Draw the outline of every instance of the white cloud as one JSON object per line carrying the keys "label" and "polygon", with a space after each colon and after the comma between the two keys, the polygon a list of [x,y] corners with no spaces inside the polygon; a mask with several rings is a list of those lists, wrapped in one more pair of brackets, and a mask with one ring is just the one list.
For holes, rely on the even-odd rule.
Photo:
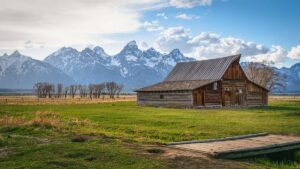
{"label": "white cloud", "polygon": [[289,57],[290,55],[291,59],[300,59],[300,45],[296,45],[298,46],[292,47],[293,48],[289,51],[288,55]]}
{"label": "white cloud", "polygon": [[167,52],[175,48],[179,48],[185,55],[199,59],[208,59],[227,56],[241,53],[244,60],[249,61],[265,61],[274,62],[275,66],[280,66],[288,59],[286,51],[282,47],[273,45],[271,48],[269,48],[263,45],[252,42],[248,42],[238,38],[230,37],[221,37],[219,34],[203,32],[195,36],[191,36],[188,29],[187,30],[182,27],[171,27],[161,32],[160,36],[156,39],[155,44],[156,47],[163,52]]}
{"label": "white cloud", "polygon": [[180,14],[179,14],[175,16],[175,18],[180,19],[187,20],[198,19],[201,17],[194,15],[188,15],[184,13]]}
{"label": "white cloud", "polygon": [[159,13],[155,16],[161,17],[166,20],[168,19],[168,18],[164,12],[160,13]]}
{"label": "white cloud", "polygon": [[283,63],[288,59],[286,50],[280,46],[274,45],[272,45],[268,52],[261,54],[254,55],[245,57],[246,62],[247,61],[262,62],[269,62],[274,63],[274,65],[279,67],[283,66]]}
{"label": "white cloud", "polygon": [[[110,35],[118,33],[130,33],[139,30],[143,25],[141,18],[144,10],[155,9],[165,7],[168,2],[167,0],[144,0],[140,1],[130,0],[127,1],[119,0],[45,0],[41,1],[37,0],[1,0],[0,11],[0,45],[1,51],[40,48],[40,45],[34,45],[24,44],[29,38],[33,43],[38,42],[44,42],[43,46],[50,48],[55,48],[63,46],[74,46],[98,43],[99,44],[105,41],[110,41]],[[37,57],[45,57],[43,52]]]}
{"label": "white cloud", "polygon": [[145,21],[143,25],[146,30],[150,32],[156,31],[160,31],[163,30],[163,29],[162,25],[161,27],[158,20],[153,20],[155,21]]}
{"label": "white cloud", "polygon": [[187,43],[191,38],[189,34],[189,30],[187,30],[180,26],[181,27],[172,27],[165,30],[161,32],[159,37],[156,39],[155,44],[156,48],[157,48],[164,52],[168,52],[175,48],[179,48],[180,49],[184,52],[190,52],[191,48],[189,44]]}
{"label": "white cloud", "polygon": [[212,0],[170,0],[170,5],[175,7],[178,8],[192,8],[198,6],[205,6],[210,5],[212,4]]}

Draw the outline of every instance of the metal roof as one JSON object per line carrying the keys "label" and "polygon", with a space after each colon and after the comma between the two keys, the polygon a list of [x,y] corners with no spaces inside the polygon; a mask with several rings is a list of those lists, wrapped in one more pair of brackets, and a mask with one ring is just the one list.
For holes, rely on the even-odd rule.
{"label": "metal roof", "polygon": [[199,80],[195,81],[171,81],[163,82],[165,81],[149,86],[136,90],[137,92],[141,91],[145,92],[150,91],[169,91],[186,90],[193,90],[206,85],[214,82],[216,80]]}
{"label": "metal roof", "polygon": [[230,65],[233,62],[240,59],[241,55],[239,54],[240,55],[235,55],[221,58],[206,60],[198,61],[186,62],[182,62],[178,63],[164,80],[165,81],[178,81],[199,80],[217,80],[221,79],[223,75]]}

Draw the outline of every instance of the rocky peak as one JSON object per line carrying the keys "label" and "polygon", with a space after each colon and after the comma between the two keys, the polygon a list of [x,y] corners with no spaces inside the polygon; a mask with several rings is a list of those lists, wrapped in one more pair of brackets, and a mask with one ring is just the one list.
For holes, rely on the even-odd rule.
{"label": "rocky peak", "polygon": [[9,56],[14,57],[18,57],[22,56],[20,52],[17,50],[15,51]]}
{"label": "rocky peak", "polygon": [[138,57],[141,56],[142,52],[138,47],[136,43],[136,41],[130,41],[130,42],[126,44],[126,45],[118,55],[119,59],[120,57],[124,57],[128,55],[133,55]]}

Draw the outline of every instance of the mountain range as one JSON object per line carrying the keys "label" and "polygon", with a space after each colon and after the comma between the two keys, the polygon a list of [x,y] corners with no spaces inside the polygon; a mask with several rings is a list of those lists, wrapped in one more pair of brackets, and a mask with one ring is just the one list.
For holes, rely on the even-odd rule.
{"label": "mountain range", "polygon": [[[85,48],[84,50],[80,51],[70,47],[64,47],[49,55],[42,62],[23,55],[16,51],[10,55],[5,54],[0,57],[0,88],[21,89],[31,89],[36,82],[41,82],[62,83],[66,85],[77,83],[84,84],[112,81],[119,83],[124,83],[126,91],[132,91],[138,88],[161,81],[178,62],[193,61],[195,59],[184,56],[178,49],[174,49],[170,53],[164,54],[161,53],[152,48],[145,50],[140,50],[135,41],[131,41],[117,54],[113,56],[108,55],[101,47],[97,46],[93,48]],[[287,86],[286,91],[294,91],[299,90],[300,84],[300,62],[289,68],[274,69],[287,77]]]}

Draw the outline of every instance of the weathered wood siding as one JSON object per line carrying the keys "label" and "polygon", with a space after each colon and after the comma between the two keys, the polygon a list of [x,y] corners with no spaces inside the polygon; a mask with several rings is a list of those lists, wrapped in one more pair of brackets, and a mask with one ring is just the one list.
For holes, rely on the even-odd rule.
{"label": "weathered wood siding", "polygon": [[174,91],[170,92],[138,92],[137,95],[138,104],[141,105],[161,106],[166,107],[192,107],[193,105],[192,91]]}
{"label": "weathered wood siding", "polygon": [[247,105],[250,106],[263,106],[268,104],[268,95],[267,91],[251,82],[248,82],[247,85]]}
{"label": "weathered wood siding", "polygon": [[225,106],[243,106],[247,105],[246,94],[246,80],[224,80],[226,81],[222,81],[222,105]]}
{"label": "weathered wood siding", "polygon": [[246,80],[247,78],[244,73],[238,61],[236,61],[232,63],[229,67],[224,74],[222,79],[225,80]]}

